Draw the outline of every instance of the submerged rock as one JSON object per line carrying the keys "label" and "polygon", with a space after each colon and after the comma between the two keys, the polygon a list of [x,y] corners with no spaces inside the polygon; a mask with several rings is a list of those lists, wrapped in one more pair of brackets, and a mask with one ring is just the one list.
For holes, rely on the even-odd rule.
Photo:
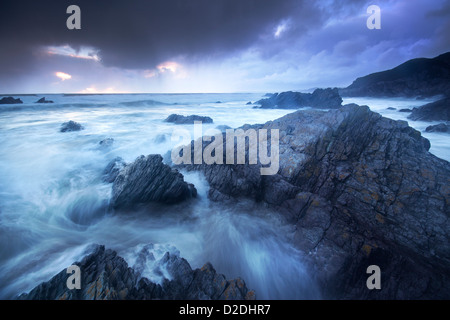
{"label": "submerged rock", "polygon": [[195,187],[191,184],[186,183],[182,174],[163,163],[161,155],[148,155],[147,157],[143,156],[138,157],[134,162],[126,166],[116,177],[112,189],[112,198],[111,203],[114,208],[128,208],[138,204],[143,204],[153,202],[157,202],[169,204],[173,204],[181,202],[197,195]]}
{"label": "submerged rock", "polygon": [[194,121],[200,121],[203,123],[213,123],[213,119],[209,117],[205,116],[192,115],[186,116],[176,114],[171,114],[167,119],[166,117],[165,122],[168,122],[178,124],[194,124]]}
{"label": "submerged rock", "polygon": [[441,124],[429,126],[426,128],[426,132],[450,132],[450,126],[444,123],[439,123]]}
{"label": "submerged rock", "polygon": [[424,105],[418,108],[414,108],[408,118],[415,121],[417,120],[426,121],[450,121],[450,98],[446,98]]}
{"label": "submerged rock", "polygon": [[23,103],[21,99],[19,98],[16,99],[12,97],[4,97],[0,100],[0,104],[21,104]]}
{"label": "submerged rock", "polygon": [[104,170],[103,172],[103,176],[102,180],[107,183],[112,183],[116,179],[120,172],[120,171],[126,167],[126,164],[124,160],[120,157],[116,157],[115,159],[111,160]]}
{"label": "submerged rock", "polygon": [[340,96],[337,88],[329,88],[325,89],[317,89],[312,93],[303,93],[290,91],[272,95],[270,98],[260,100],[256,103],[261,105],[261,108],[275,108],[296,109],[306,107],[325,109],[332,109],[341,107],[343,99]]}
{"label": "submerged rock", "polygon": [[114,139],[112,138],[108,138],[101,140],[99,143],[99,145],[103,148],[108,148],[112,147],[113,143],[114,143]]}
{"label": "submerged rock", "polygon": [[[324,297],[336,299],[450,299],[450,243],[448,238],[450,193],[450,164],[429,153],[430,143],[404,121],[394,121],[371,111],[367,106],[358,106],[353,104],[327,112],[312,110],[298,111],[262,125],[248,126],[254,129],[278,129],[280,133],[279,148],[279,172],[272,176],[260,176],[260,165],[182,165],[185,170],[197,170],[203,172],[210,186],[209,195],[212,200],[236,199],[240,197],[246,197],[265,202],[280,213],[296,230],[293,236],[294,245],[309,256],[308,264],[315,273]],[[380,266],[382,273],[382,290],[368,290],[366,286],[366,268],[372,264]]]}
{"label": "submerged rock", "polygon": [[165,143],[167,140],[167,135],[165,134],[158,134],[153,140],[154,142],[159,144],[161,143]]}
{"label": "submerged rock", "polygon": [[70,120],[71,121],[66,122],[61,125],[60,132],[66,132],[79,131],[84,129],[84,127],[80,124],[74,121]]}
{"label": "submerged rock", "polygon": [[[158,261],[159,266],[165,270],[165,275],[171,279],[165,277],[161,284],[153,282],[149,279],[141,276],[139,270],[129,267],[126,261],[114,251],[97,245],[79,262],[72,263],[80,267],[81,279],[81,290],[69,290],[65,284],[69,276],[65,269],[46,282],[40,284],[28,293],[20,295],[17,299],[24,300],[148,300],[152,299],[181,300],[213,299],[217,300],[230,299],[235,300],[254,299],[254,292],[249,290],[242,279],[227,280],[224,275],[216,273],[212,265],[208,263],[200,269],[193,270],[187,261],[177,255],[173,255],[168,252]],[[155,259],[148,255],[148,248],[144,247],[143,251],[139,253],[138,260]]]}

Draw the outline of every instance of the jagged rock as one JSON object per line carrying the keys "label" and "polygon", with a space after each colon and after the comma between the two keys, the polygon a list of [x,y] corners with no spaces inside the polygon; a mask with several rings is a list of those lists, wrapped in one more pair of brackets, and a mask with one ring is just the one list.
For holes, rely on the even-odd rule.
{"label": "jagged rock", "polygon": [[79,131],[84,129],[84,127],[80,124],[74,121],[70,120],[71,121],[66,122],[61,125],[60,132],[66,132]]}
{"label": "jagged rock", "polygon": [[[167,252],[158,263],[164,266],[166,273],[171,279],[164,278],[162,284],[155,283],[145,277],[141,277],[140,273],[128,266],[127,262],[114,251],[97,245],[81,261],[72,263],[80,267],[81,279],[81,289],[69,290],[65,284],[69,276],[64,269],[48,281],[40,284],[28,293],[20,295],[17,299],[24,300],[146,300],[154,299],[179,300],[212,299],[219,300],[226,299],[241,300],[254,298],[254,292],[248,290],[244,281],[240,279],[228,280],[221,274],[217,274],[213,267],[208,263],[201,269],[192,270],[189,264],[185,259]],[[140,252],[140,259],[146,259],[146,253]]]}
{"label": "jagged rock", "polygon": [[[429,153],[430,143],[404,121],[396,121],[382,117],[365,106],[358,106],[353,104],[327,112],[314,110],[298,111],[262,125],[248,126],[254,129],[279,129],[280,169],[275,176],[260,176],[259,165],[182,165],[185,170],[197,170],[203,172],[210,186],[209,195],[212,200],[234,199],[240,197],[247,197],[266,202],[296,227],[293,241],[297,248],[308,254],[309,263],[316,276],[325,298],[378,299],[450,299],[450,244],[449,240],[450,164]],[[379,265],[383,275],[383,290],[366,290],[366,268],[371,264]]]}
{"label": "jagged rock", "polygon": [[339,94],[337,88],[329,88],[325,89],[317,89],[312,93],[302,93],[290,91],[272,95],[270,98],[260,100],[256,103],[261,105],[261,108],[276,108],[297,109],[303,107],[308,107],[324,109],[332,109],[341,107],[342,103],[342,99]]}
{"label": "jagged rock", "polygon": [[429,126],[426,128],[426,132],[450,132],[450,126],[444,123],[439,123],[441,124]]}
{"label": "jagged rock", "polygon": [[424,105],[418,108],[414,108],[408,118],[415,121],[417,120],[426,121],[450,121],[450,98],[446,98]]}
{"label": "jagged rock", "polygon": [[196,196],[197,192],[194,186],[185,182],[183,175],[176,170],[163,163],[161,155],[148,155],[147,157],[143,156],[138,157],[134,162],[126,166],[117,176],[114,181],[112,189],[112,198],[111,203],[114,208],[119,208],[132,207],[137,204],[143,204],[151,202],[157,202],[169,204],[177,203]]}
{"label": "jagged rock", "polygon": [[250,101],[246,103],[246,105],[250,105],[254,104]]}
{"label": "jagged rock", "polygon": [[4,97],[0,100],[0,104],[21,104],[23,103],[21,99],[19,98],[16,99],[12,97]]}
{"label": "jagged rock", "polygon": [[168,122],[178,124],[194,124],[194,121],[200,121],[203,123],[213,123],[213,119],[209,117],[204,116],[192,115],[186,116],[174,114],[171,114],[167,119],[166,117],[165,122]]}
{"label": "jagged rock", "polygon": [[450,95],[450,52],[448,52],[432,59],[420,58],[410,60],[392,69],[381,72],[374,73],[357,79],[347,88],[340,89],[341,96],[382,97],[431,97],[441,95]]}
{"label": "jagged rock", "polygon": [[54,103],[54,102],[50,100],[46,100],[45,97],[42,97],[42,98],[35,102],[36,103]]}
{"label": "jagged rock", "polygon": [[116,157],[115,159],[111,160],[104,170],[102,180],[107,183],[113,183],[116,178],[119,174],[121,170],[123,170],[126,166],[126,164],[124,160],[120,157]]}

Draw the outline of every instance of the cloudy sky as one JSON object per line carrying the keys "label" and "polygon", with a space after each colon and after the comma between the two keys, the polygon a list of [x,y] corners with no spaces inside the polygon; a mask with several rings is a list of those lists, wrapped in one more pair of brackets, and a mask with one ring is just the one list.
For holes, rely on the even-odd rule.
{"label": "cloudy sky", "polygon": [[[409,59],[419,57],[433,57],[450,50],[450,0],[400,0],[362,1],[326,0],[322,1],[298,0],[48,0],[2,0],[0,6],[0,93],[62,93],[179,92],[259,92],[308,89],[314,87],[347,86],[357,77],[393,67]],[[74,4],[81,8],[81,30],[70,30],[66,27],[67,7]],[[377,4],[381,9],[381,30],[369,30],[366,25],[368,5]]]}

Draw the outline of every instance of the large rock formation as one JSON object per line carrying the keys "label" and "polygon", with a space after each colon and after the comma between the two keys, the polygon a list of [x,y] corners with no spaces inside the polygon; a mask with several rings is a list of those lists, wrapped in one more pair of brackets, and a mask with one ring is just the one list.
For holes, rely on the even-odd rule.
{"label": "large rock formation", "polygon": [[[138,255],[136,265],[132,268],[128,266],[127,262],[114,251],[101,246],[95,246],[90,254],[86,255],[81,261],[72,263],[80,267],[81,279],[81,289],[68,290],[66,283],[69,276],[66,270],[63,270],[48,281],[42,283],[26,294],[22,294],[18,298],[24,300],[131,300],[170,299],[181,300],[212,299],[219,300],[228,299],[232,300],[255,299],[254,291],[249,291],[243,279],[227,280],[224,275],[216,273],[211,264],[207,263],[200,269],[192,270],[188,262],[177,255],[166,252],[162,258],[157,261],[151,252],[152,245],[144,247]],[[156,283],[141,275],[148,261],[154,262],[155,268],[152,272],[160,273],[164,268],[164,275],[161,283]]]}
{"label": "large rock formation", "polygon": [[[281,214],[290,223],[296,225],[293,241],[297,248],[308,254],[310,265],[314,271],[325,298],[389,299],[450,298],[450,222],[449,218],[450,190],[450,164],[429,153],[430,143],[404,121],[396,121],[382,117],[365,106],[348,105],[336,110],[322,112],[314,110],[296,112],[265,124],[246,127],[257,129],[280,129],[280,168],[277,175],[269,176],[260,176],[259,165],[182,165],[184,169],[202,171],[210,185],[209,197],[214,200],[234,199],[240,197],[247,197],[266,202]],[[368,290],[366,286],[366,268],[373,264],[378,265],[382,272],[382,290]]]}
{"label": "large rock formation", "polygon": [[[148,155],[147,157],[143,156],[138,157],[133,163],[126,166],[114,179],[111,203],[113,208],[130,208],[138,204],[143,204],[153,202],[157,202],[169,204],[177,203],[196,196],[197,192],[194,186],[185,182],[182,174],[163,163],[161,155]],[[111,177],[111,171],[105,171],[107,177]],[[115,167],[115,163],[110,163],[111,169]]]}
{"label": "large rock formation", "polygon": [[176,124],[194,124],[195,121],[200,121],[203,123],[213,123],[213,119],[209,117],[205,116],[193,115],[185,116],[176,114],[172,114],[164,120],[166,121],[164,122],[168,122]]}
{"label": "large rock formation", "polygon": [[414,108],[411,113],[407,118],[413,120],[430,121],[450,121],[450,98],[445,98],[440,100],[424,105],[418,108]]}
{"label": "large rock formation", "polygon": [[309,107],[323,109],[332,109],[341,107],[342,103],[342,99],[339,94],[337,88],[329,88],[325,89],[317,89],[312,93],[304,93],[288,91],[289,92],[276,93],[266,99],[259,100],[256,104],[260,104],[262,108],[296,109],[304,107]]}
{"label": "large rock formation", "polygon": [[348,87],[340,90],[341,96],[359,96],[382,97],[430,97],[443,94],[450,96],[450,51],[432,59],[420,58],[410,60],[392,69],[386,71],[374,73],[357,79]]}

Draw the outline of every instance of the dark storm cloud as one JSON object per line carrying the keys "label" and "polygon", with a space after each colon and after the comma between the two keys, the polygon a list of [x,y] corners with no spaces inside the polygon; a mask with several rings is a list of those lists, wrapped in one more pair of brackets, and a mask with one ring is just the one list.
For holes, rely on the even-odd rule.
{"label": "dark storm cloud", "polygon": [[[41,1],[2,0],[0,15],[0,37],[2,48],[0,55],[2,72],[19,72],[26,69],[33,59],[37,47],[47,45],[57,46],[67,44],[74,48],[89,46],[99,49],[103,65],[125,68],[151,68],[165,60],[175,57],[200,58],[221,56],[249,46],[259,40],[259,35],[272,28],[282,19],[297,11],[302,1],[284,0],[150,0],[120,0],[98,1],[75,0]],[[66,8],[72,4],[77,4],[81,9],[81,18],[82,30],[67,30],[66,25]]]}

